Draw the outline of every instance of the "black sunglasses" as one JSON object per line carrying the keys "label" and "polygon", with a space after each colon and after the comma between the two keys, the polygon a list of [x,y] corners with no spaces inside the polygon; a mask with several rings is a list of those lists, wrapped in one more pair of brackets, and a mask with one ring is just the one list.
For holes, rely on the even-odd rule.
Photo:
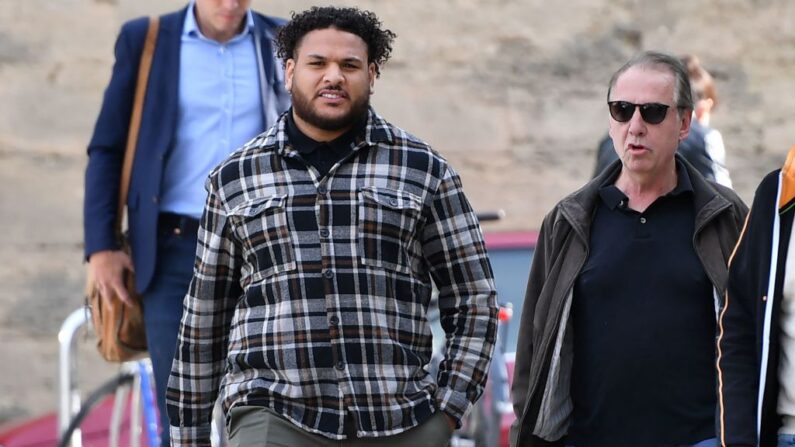
{"label": "black sunglasses", "polygon": [[608,101],[610,115],[618,122],[628,122],[634,114],[636,108],[639,108],[642,119],[649,124],[658,124],[664,120],[669,106],[661,103],[654,103],[636,104],[625,101]]}

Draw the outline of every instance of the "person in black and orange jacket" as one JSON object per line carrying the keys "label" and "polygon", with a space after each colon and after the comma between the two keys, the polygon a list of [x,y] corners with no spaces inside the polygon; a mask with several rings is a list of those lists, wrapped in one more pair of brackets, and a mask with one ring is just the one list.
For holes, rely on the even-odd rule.
{"label": "person in black and orange jacket", "polygon": [[795,262],[789,262],[791,244],[795,242],[791,237],[795,211],[795,146],[793,146],[783,168],[772,172],[763,179],[756,192],[753,204],[740,239],[729,262],[729,281],[719,320],[718,355],[718,376],[719,394],[718,427],[721,446],[728,447],[760,446],[769,447],[795,445]]}

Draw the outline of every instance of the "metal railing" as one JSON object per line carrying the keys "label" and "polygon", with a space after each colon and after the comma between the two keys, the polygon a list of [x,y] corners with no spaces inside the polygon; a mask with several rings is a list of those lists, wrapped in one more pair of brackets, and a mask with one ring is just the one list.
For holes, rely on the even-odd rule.
{"label": "metal railing", "polygon": [[[87,309],[79,309],[74,311],[67,317],[58,333],[59,349],[59,383],[58,430],[59,440],[69,425],[71,418],[79,412],[81,404],[80,394],[77,385],[77,370],[76,359],[73,353],[75,342],[75,336],[80,327],[88,321],[89,315]],[[71,436],[72,447],[82,447],[82,439],[79,427]]]}
{"label": "metal railing", "polygon": [[[59,445],[75,447],[82,447],[82,436],[80,425],[94,407],[106,396],[114,394],[113,408],[109,423],[108,447],[118,447],[125,423],[125,409],[129,408],[129,447],[140,447],[141,437],[145,438],[149,447],[156,447],[160,445],[158,412],[154,392],[152,365],[149,358],[120,364],[120,372],[88,395],[83,403],[78,383],[78,372],[76,347],[78,330],[91,320],[88,307],[75,310],[66,318],[59,331],[58,430]],[[223,413],[217,405],[212,423],[211,444],[216,447],[225,447],[227,443]]]}
{"label": "metal railing", "polygon": [[[143,428],[142,415],[146,425],[147,442],[150,447],[159,446],[157,411],[151,385],[152,377],[151,361],[145,359],[121,364],[120,373],[89,396],[86,402],[89,408],[83,407],[78,381],[78,372],[76,350],[77,331],[90,320],[90,309],[81,308],[72,312],[65,320],[58,334],[59,348],[59,373],[58,436],[62,445],[68,445],[72,447],[82,447],[82,433],[79,425],[91,409],[103,397],[110,394],[115,394],[109,429],[110,437],[108,446],[117,447],[122,431],[123,417],[126,404],[130,401],[130,447],[139,447]],[[64,436],[70,437],[65,441]]]}

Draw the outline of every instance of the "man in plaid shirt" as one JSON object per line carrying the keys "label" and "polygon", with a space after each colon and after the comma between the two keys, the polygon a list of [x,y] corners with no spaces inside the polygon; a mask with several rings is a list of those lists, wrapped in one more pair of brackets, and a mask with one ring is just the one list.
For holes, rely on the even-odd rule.
{"label": "man in plaid shirt", "polygon": [[[285,64],[286,83],[294,105],[275,126],[240,149],[211,173],[206,185],[209,194],[201,223],[194,276],[185,305],[167,396],[173,445],[209,445],[211,412],[220,391],[232,445],[333,446],[338,444],[368,446],[443,446],[483,390],[496,336],[496,290],[477,219],[462,190],[460,179],[448,162],[422,141],[385,121],[368,106],[374,83],[390,54],[394,33],[383,29],[376,15],[354,8],[316,7],[294,16],[277,37],[278,52]],[[426,316],[434,283],[438,289],[441,324],[446,333],[445,355],[436,378],[429,374],[433,340]]]}

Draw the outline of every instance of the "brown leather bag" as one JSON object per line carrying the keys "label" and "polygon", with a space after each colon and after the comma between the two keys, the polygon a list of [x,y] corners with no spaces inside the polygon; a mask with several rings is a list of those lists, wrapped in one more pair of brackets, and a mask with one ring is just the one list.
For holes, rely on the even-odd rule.
{"label": "brown leather bag", "polygon": [[[123,362],[136,359],[147,355],[147,343],[140,298],[135,288],[134,276],[130,271],[124,278],[125,286],[131,298],[133,305],[127,306],[115,295],[103,300],[97,286],[90,274],[87,279],[86,294],[86,305],[90,309],[92,322],[98,339],[97,347],[102,357],[109,362]],[[143,103],[156,42],[159,23],[158,17],[151,17],[139,67],[138,76],[121,177],[117,217],[115,230],[123,251],[130,256],[130,248],[126,235],[121,230],[125,210],[131,172],[140,126]]]}
{"label": "brown leather bag", "polygon": [[[87,306],[89,307],[93,326],[97,337],[97,348],[101,356],[108,362],[125,362],[147,356],[147,341],[140,298],[135,289],[134,275],[130,273],[124,277],[124,283],[132,302],[130,306],[126,305],[114,294],[107,299],[103,299],[90,274],[87,280]],[[123,250],[129,254],[129,247],[125,237]]]}

